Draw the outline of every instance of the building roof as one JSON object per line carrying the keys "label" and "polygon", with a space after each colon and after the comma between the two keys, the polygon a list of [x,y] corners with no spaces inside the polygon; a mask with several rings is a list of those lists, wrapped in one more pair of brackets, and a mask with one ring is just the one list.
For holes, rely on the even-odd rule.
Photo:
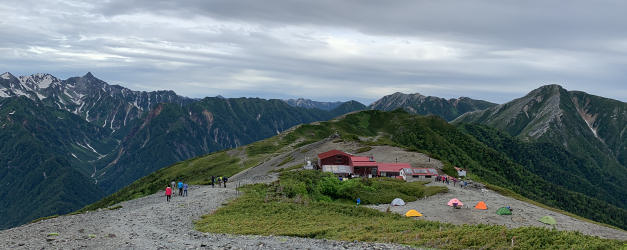
{"label": "building roof", "polygon": [[351,156],[350,158],[352,162],[374,162],[374,158],[370,159],[370,157],[366,156]]}
{"label": "building roof", "polygon": [[454,167],[455,170],[458,171],[466,171],[463,169],[458,167]]}
{"label": "building roof", "polygon": [[438,175],[438,173],[436,169],[432,168],[413,168],[413,175]]}
{"label": "building roof", "polygon": [[349,154],[341,151],[339,150],[331,150],[326,152],[318,154],[318,158],[321,159],[323,159],[340,154],[346,156],[349,157],[353,156]]}
{"label": "building roof", "polygon": [[408,163],[378,163],[378,171],[381,172],[400,172],[402,169],[407,168],[411,168],[411,165]]}
{"label": "building roof", "polygon": [[372,167],[377,167],[378,163],[375,161],[358,161],[356,162],[352,162],[351,166],[352,165],[358,167],[363,167],[367,166]]}

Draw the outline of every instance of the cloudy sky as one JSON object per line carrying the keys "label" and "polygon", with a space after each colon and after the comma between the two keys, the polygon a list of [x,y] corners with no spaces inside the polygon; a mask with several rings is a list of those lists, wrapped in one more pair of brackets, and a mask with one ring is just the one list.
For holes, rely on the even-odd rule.
{"label": "cloudy sky", "polygon": [[283,1],[263,0],[237,1],[183,0],[179,1],[139,0],[78,1],[56,0],[37,1],[21,0],[3,0],[0,9],[0,71],[21,75],[43,72],[62,78],[82,75],[90,71],[98,78],[136,90],[171,89],[182,95],[193,97],[208,96],[282,98],[303,97],[323,101],[355,99],[368,104],[382,96],[396,92],[419,93],[449,98],[464,96],[501,103],[520,96],[541,85],[555,83],[570,88],[627,102],[627,1],[445,1],[353,1],[327,0]]}

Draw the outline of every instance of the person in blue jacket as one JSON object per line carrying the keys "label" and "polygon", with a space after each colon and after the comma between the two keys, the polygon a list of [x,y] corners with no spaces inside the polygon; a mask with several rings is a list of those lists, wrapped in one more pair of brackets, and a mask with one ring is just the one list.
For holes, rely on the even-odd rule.
{"label": "person in blue jacket", "polygon": [[185,198],[187,196],[188,186],[188,185],[186,182],[183,186],[183,190]]}
{"label": "person in blue jacket", "polygon": [[183,194],[183,182],[180,180],[179,179],[178,186],[179,192],[179,196],[182,196]]}

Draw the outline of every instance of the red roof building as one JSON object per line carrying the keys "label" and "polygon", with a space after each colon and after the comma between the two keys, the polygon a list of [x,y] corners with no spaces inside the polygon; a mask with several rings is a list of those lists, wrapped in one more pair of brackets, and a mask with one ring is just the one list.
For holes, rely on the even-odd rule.
{"label": "red roof building", "polygon": [[319,154],[318,153],[319,162],[319,166],[321,166],[322,170],[326,172],[331,172],[340,175],[375,176],[399,176],[403,169],[408,169],[407,172],[411,173],[411,165],[407,163],[383,163],[375,161],[372,156],[356,156],[337,150],[333,150]]}
{"label": "red roof building", "polygon": [[333,150],[318,154],[319,164],[325,172],[333,172],[339,175],[344,175],[373,176],[377,176],[377,163],[373,157],[363,156],[356,156],[337,150]]}
{"label": "red roof building", "polygon": [[411,169],[411,165],[407,163],[379,163],[378,166],[378,175],[381,176],[397,176],[401,175],[401,171],[403,171],[403,169]]}

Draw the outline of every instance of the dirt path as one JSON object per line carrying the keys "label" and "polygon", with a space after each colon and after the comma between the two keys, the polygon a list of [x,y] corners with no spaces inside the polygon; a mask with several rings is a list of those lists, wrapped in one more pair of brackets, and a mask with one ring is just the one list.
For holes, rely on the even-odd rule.
{"label": "dirt path", "polygon": [[[440,194],[412,202],[408,202],[405,206],[395,207],[391,207],[391,211],[402,214],[411,209],[415,209],[424,215],[421,219],[444,222],[455,224],[493,224],[504,225],[510,228],[526,226],[532,226],[552,228],[552,226],[546,225],[537,220],[544,216],[549,215],[555,218],[557,222],[556,228],[559,230],[578,231],[584,234],[597,236],[614,239],[627,240],[627,232],[583,221],[499,194],[490,190],[481,191],[480,189],[454,187],[452,183],[449,185],[438,183],[428,184],[446,186],[449,188],[449,192],[444,194]],[[451,198],[458,198],[465,206],[461,209],[454,209],[446,205]],[[513,215],[497,215],[495,210],[504,206],[510,206],[513,210]],[[473,207],[480,201],[485,201],[488,206],[488,210],[478,210]],[[387,209],[388,205],[370,206],[371,207],[383,211]]]}
{"label": "dirt path", "polygon": [[121,203],[122,208],[111,210],[106,209],[77,215],[63,216],[6,230],[0,232],[0,249],[75,249],[79,248],[96,249],[196,249],[200,248],[251,249],[342,249],[350,248],[361,249],[400,249],[409,247],[390,244],[351,242],[344,242],[280,236],[245,236],[203,233],[194,230],[192,222],[202,215],[211,212],[237,195],[233,184],[228,188],[212,188],[208,186],[192,186],[187,197],[174,196],[168,204],[161,192],[145,197]]}

